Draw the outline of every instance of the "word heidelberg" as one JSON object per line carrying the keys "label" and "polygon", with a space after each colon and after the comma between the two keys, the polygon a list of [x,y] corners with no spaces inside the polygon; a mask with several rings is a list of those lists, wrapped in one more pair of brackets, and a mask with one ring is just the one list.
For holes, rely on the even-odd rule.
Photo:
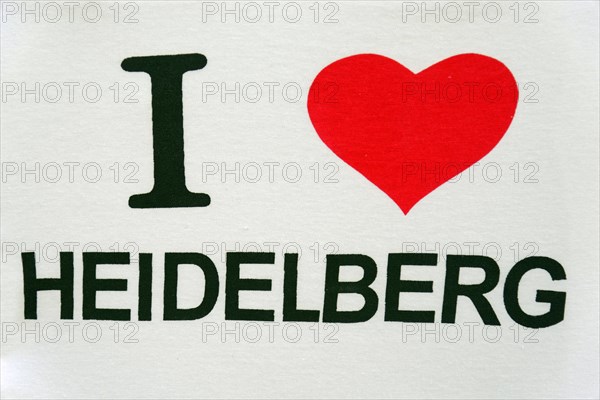
{"label": "word heidelberg", "polygon": [[[298,254],[285,253],[283,264],[283,321],[355,323],[367,321],[375,315],[379,305],[379,296],[371,286],[377,277],[378,268],[374,260],[368,256],[360,254],[331,254],[326,257],[324,298],[321,317],[320,310],[300,309],[297,304],[298,278]],[[208,256],[200,253],[166,253],[164,259],[163,320],[194,320],[202,318],[212,311],[218,298],[220,285],[218,269]],[[455,323],[458,297],[463,296],[470,300],[486,325],[501,325],[486,295],[498,285],[500,276],[499,265],[490,257],[474,255],[447,255],[446,270],[441,317],[442,323]],[[566,274],[561,264],[548,257],[528,257],[516,263],[508,273],[504,283],[503,302],[508,315],[517,323],[530,328],[539,328],[555,325],[564,319],[566,293],[537,289],[536,302],[549,304],[549,310],[541,315],[530,315],[522,309],[518,296],[520,282],[527,272],[537,269],[547,272],[553,281],[566,280]],[[438,255],[434,253],[394,253],[388,255],[387,274],[385,290],[384,319],[390,321],[432,323],[435,317],[435,311],[410,310],[400,309],[400,293],[433,293],[433,281],[401,280],[403,266],[437,266]],[[274,310],[240,308],[240,291],[271,291],[272,281],[268,279],[249,279],[240,277],[243,264],[275,264],[275,252],[229,252],[226,256],[225,287],[225,320],[274,321]],[[130,263],[130,254],[125,252],[83,252],[83,279],[82,318],[89,320],[131,320],[131,309],[97,308],[96,295],[98,291],[127,291],[128,281],[124,279],[101,279],[97,277],[97,266],[106,264],[125,265]],[[37,278],[35,252],[23,252],[22,256],[24,287],[24,319],[37,319],[38,291],[59,291],[61,300],[61,319],[74,319],[74,252],[60,252],[60,278]],[[181,265],[197,266],[204,274],[203,297],[200,304],[193,308],[178,308],[178,273]],[[149,253],[139,253],[138,318],[141,322],[152,320],[152,296],[153,256]],[[338,298],[340,294],[352,294],[361,296],[365,304],[360,309],[345,311],[338,310]],[[484,279],[478,284],[460,284],[459,280],[461,269],[482,269]],[[362,278],[354,281],[340,281],[340,271],[347,268],[362,268]]]}

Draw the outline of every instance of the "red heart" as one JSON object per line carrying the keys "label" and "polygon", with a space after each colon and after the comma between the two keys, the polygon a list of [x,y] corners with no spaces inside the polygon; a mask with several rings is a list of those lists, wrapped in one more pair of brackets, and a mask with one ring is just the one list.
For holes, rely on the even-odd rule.
{"label": "red heart", "polygon": [[338,60],[324,68],[317,76],[311,86],[308,101],[308,111],[312,122],[321,139],[333,152],[382,190],[407,214],[416,203],[439,186],[474,164],[492,150],[504,135],[513,118],[518,98],[517,84],[509,69],[496,59],[476,54],[464,54],[451,57],[415,74],[394,60],[376,54],[361,54]]}

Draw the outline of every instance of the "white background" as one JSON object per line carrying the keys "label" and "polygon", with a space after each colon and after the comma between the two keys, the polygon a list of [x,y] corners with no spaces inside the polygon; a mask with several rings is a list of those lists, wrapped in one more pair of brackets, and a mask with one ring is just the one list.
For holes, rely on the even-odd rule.
{"label": "white background", "polygon": [[[598,397],[598,180],[598,2],[538,1],[537,23],[524,23],[524,3],[519,4],[519,22],[514,22],[513,2],[500,2],[503,13],[498,23],[486,22],[479,6],[471,23],[466,15],[457,23],[409,15],[403,23],[402,2],[338,2],[337,23],[323,23],[324,3],[317,24],[309,2],[301,3],[303,14],[298,23],[287,22],[277,7],[272,24],[265,15],[256,23],[203,15],[200,2],[138,2],[137,23],[120,22],[128,11],[121,2],[119,22],[113,22],[112,2],[100,3],[104,14],[98,23],[85,22],[78,7],[72,24],[66,14],[56,23],[8,15],[2,25],[2,82],[27,83],[29,88],[51,82],[97,82],[104,91],[97,104],[85,100],[77,89],[72,103],[64,97],[56,103],[15,95],[2,101],[1,152],[3,167],[67,162],[98,163],[104,176],[96,183],[88,183],[77,168],[73,184],[65,174],[58,182],[19,173],[2,177],[2,228],[1,310],[3,323],[23,323],[22,263],[12,243],[31,251],[75,242],[75,321],[81,322],[81,246],[94,241],[104,249],[133,241],[140,251],[154,253],[154,321],[139,323],[138,343],[113,343],[109,323],[100,323],[105,336],[97,343],[88,343],[77,330],[74,343],[10,335],[2,344],[2,396],[8,398],[257,398],[392,398],[569,398]],[[394,59],[416,72],[457,53],[480,53],[499,59],[509,67],[519,83],[522,95],[511,127],[499,145],[481,161],[472,182],[464,174],[457,183],[447,183],[419,202],[406,217],[385,194],[338,158],[319,139],[306,113],[306,91],[319,70],[337,59],[359,53],[378,53]],[[322,309],[326,243],[334,242],[340,252],[368,254],[380,268],[374,285],[381,302],[376,316],[366,323],[339,326],[338,343],[313,342],[310,324],[301,324],[303,338],[291,344],[279,333],[273,343],[215,336],[202,340],[202,323],[224,321],[224,264],[220,253],[212,256],[221,277],[220,297],[212,313],[201,321],[162,322],[162,264],[164,252],[204,250],[208,243],[226,243],[229,250],[252,243],[277,242],[275,265],[248,267],[246,275],[273,279],[273,291],[240,296],[244,305],[275,309],[276,321],[281,321],[283,243],[298,243],[301,247],[299,303],[302,308]],[[480,325],[471,344],[464,323],[482,321],[470,303],[459,299],[457,320],[464,333],[458,343],[419,334],[403,339],[401,324],[382,321],[387,253],[403,251],[413,243],[440,254],[437,267],[406,268],[406,278],[434,280],[434,294],[405,295],[400,302],[407,308],[435,310],[440,322],[446,253],[467,252],[470,241],[479,255],[486,244],[502,249],[500,285],[488,296],[502,324],[501,337],[495,344],[484,338]],[[184,76],[185,149],[188,187],[211,194],[212,204],[206,208],[133,210],[126,205],[130,195],[148,191],[152,184],[150,81],[146,74],[124,72],[119,63],[129,56],[202,53],[209,59],[207,67]],[[504,277],[517,260],[527,256],[534,247],[538,254],[556,259],[566,268],[567,281],[552,282],[546,274],[533,272],[523,281],[522,300],[527,311],[542,313],[547,309],[533,300],[538,289],[567,291],[565,321],[536,333],[537,344],[514,339],[513,323],[502,304]],[[303,97],[296,103],[284,100],[279,89],[272,104],[265,97],[256,103],[214,96],[202,101],[203,82],[233,83],[296,82],[303,88]],[[234,163],[297,162],[304,176],[298,183],[287,183],[278,168],[273,184],[264,177],[257,184],[218,175],[201,180],[205,162]],[[101,306],[130,308],[136,320],[137,270],[134,262],[130,267],[101,267],[100,276],[129,278],[129,292],[98,295]],[[42,325],[60,321],[58,294],[40,294],[39,321]],[[182,284],[182,306],[197,304],[202,278],[191,268]],[[136,83],[138,103],[115,102],[109,85]],[[115,182],[111,165],[136,162],[138,183]],[[337,183],[313,182],[313,163],[338,165]],[[503,175],[496,183],[482,175],[482,165],[499,165]],[[59,263],[41,259],[40,276],[57,276]],[[537,183],[524,183],[524,163],[535,163]],[[523,84],[535,83],[537,103],[524,101]],[[521,173],[516,182],[510,167],[517,163]],[[321,248],[317,263],[310,245]]]}

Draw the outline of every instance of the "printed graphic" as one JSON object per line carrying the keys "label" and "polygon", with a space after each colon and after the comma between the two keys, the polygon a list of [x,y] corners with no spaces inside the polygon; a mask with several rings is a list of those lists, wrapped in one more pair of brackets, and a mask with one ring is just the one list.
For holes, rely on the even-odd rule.
{"label": "printed graphic", "polygon": [[39,399],[494,399],[599,398],[599,390],[600,96],[599,1],[353,1],[36,1],[0,0],[0,249],[0,398]]}

